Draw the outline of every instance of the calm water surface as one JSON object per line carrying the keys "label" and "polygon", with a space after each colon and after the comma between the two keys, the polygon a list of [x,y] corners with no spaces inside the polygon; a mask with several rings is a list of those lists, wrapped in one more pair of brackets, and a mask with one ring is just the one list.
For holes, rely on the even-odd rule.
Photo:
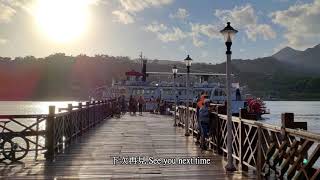
{"label": "calm water surface", "polygon": [[0,114],[3,115],[16,115],[35,114],[48,114],[49,110],[49,106],[54,105],[52,106],[56,106],[56,112],[58,112],[58,108],[60,108],[67,107],[70,103],[74,105],[78,105],[78,102],[68,101],[52,101],[48,102],[30,101],[0,101]]}
{"label": "calm water surface", "polygon": [[[260,121],[266,123],[280,125],[281,123],[281,113],[286,112],[293,112],[295,115],[295,121],[308,121],[308,130],[314,132],[320,133],[320,101],[266,101],[266,105],[269,110],[270,108],[271,114],[263,116],[264,120]],[[0,101],[0,114],[4,115],[17,114],[48,114],[48,108],[50,105],[54,105],[57,107],[56,110],[60,107],[67,107],[67,104],[73,103],[71,104],[77,105],[77,102],[67,101],[46,102],[32,101]]]}
{"label": "calm water surface", "polygon": [[281,113],[287,112],[291,112],[294,113],[294,117],[297,122],[299,121],[302,122],[304,121],[308,123],[308,130],[314,132],[320,133],[320,101],[266,101],[266,105],[269,110],[270,108],[271,114],[262,116],[265,118],[261,122],[280,125],[281,123]]}
{"label": "calm water surface", "polygon": [[[265,119],[260,121],[262,122],[271,124],[280,125],[281,123],[281,113],[286,112],[291,112],[295,113],[295,121],[308,121],[308,130],[312,132],[320,133],[320,101],[309,102],[305,101],[267,101],[266,104],[270,110],[271,114],[262,116]],[[47,114],[50,105],[56,105],[56,113],[58,108],[65,107],[69,104],[77,105],[79,103],[70,101],[50,102],[23,101],[0,101],[0,115],[10,115],[14,114],[18,115],[29,114]],[[318,160],[315,166],[320,168],[320,160]],[[40,129],[43,129],[45,125],[40,123]],[[309,153],[312,153],[315,147],[313,145]],[[38,140],[44,144],[44,138]],[[11,127],[14,128],[19,128],[17,127]]]}

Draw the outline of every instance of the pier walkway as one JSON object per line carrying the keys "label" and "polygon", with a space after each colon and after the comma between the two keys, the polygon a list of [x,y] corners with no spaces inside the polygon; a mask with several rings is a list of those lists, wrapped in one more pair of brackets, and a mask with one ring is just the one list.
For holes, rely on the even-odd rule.
{"label": "pier walkway", "polygon": [[[173,127],[173,118],[169,116],[162,116],[148,113],[144,113],[143,116],[131,116],[127,114],[119,119],[115,118],[111,118],[102,122],[95,127],[76,139],[64,153],[57,155],[56,160],[52,162],[43,160],[24,159],[21,163],[16,163],[8,165],[0,163],[0,178],[5,176],[10,178],[33,179],[73,179],[83,178],[100,179],[131,179],[129,178],[155,179],[255,179],[255,176],[249,177],[236,172],[227,175],[223,167],[225,166],[223,156],[218,155],[211,151],[202,151],[195,145],[193,136],[184,137],[184,129],[179,127]],[[175,158],[176,160],[184,158],[199,157],[206,159],[210,159],[210,165],[178,165],[178,161],[173,165],[158,165],[154,164],[150,165],[119,165],[121,164],[114,165],[114,157],[138,157],[136,156],[158,158],[162,160],[166,158]]]}

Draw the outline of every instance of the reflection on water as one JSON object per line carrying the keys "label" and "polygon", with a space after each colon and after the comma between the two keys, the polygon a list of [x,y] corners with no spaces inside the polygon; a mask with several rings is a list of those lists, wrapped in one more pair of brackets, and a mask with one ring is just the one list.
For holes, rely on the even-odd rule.
{"label": "reflection on water", "polygon": [[[56,106],[56,113],[58,113],[58,108],[68,107],[66,106],[69,104],[78,105],[78,102],[65,101],[61,102],[47,102],[25,101],[0,101],[0,115],[18,115],[41,114],[48,114],[49,108],[50,105]],[[23,131],[27,128],[25,126],[35,125],[31,127],[33,128],[31,129],[36,130],[37,118],[16,118],[14,119],[20,123],[18,123],[11,121],[10,123],[6,124],[6,128],[10,129],[17,132]],[[36,136],[29,136],[27,139],[32,140],[29,142],[30,148],[29,150],[34,150],[36,149],[36,145],[30,142],[32,141],[35,142],[37,141]],[[38,147],[41,149],[40,145],[44,148],[45,140],[43,136],[39,136],[38,142],[40,146]],[[38,127],[38,131],[45,130],[45,121],[40,122]],[[29,151],[28,155],[27,159],[28,158],[34,157],[35,153],[35,151],[34,152]],[[44,158],[42,153],[40,153],[38,157],[38,158],[42,159]],[[3,128],[0,128],[0,132],[2,132]],[[0,158],[3,158],[2,154],[0,154]]]}
{"label": "reflection on water", "polygon": [[49,108],[49,106],[53,105],[56,106],[56,112],[58,112],[57,109],[63,107],[67,107],[68,104],[73,103],[71,104],[75,105],[79,104],[77,102],[69,101],[52,101],[48,102],[30,101],[0,101],[0,114],[3,115],[11,115],[38,114],[48,114]]}
{"label": "reflection on water", "polygon": [[[269,108],[272,113],[268,115],[264,115],[264,119],[262,122],[271,124],[280,125],[281,123],[281,113],[288,112],[293,112],[295,115],[295,121],[308,121],[308,130],[314,132],[320,133],[320,102],[291,101],[267,101],[266,104],[267,108]],[[65,102],[54,102],[16,101],[0,101],[0,115],[12,115],[35,114],[47,114],[50,105],[56,106],[56,113],[58,108],[65,107],[69,104],[77,105],[77,102],[63,101]],[[35,118],[30,119],[18,119],[23,124],[29,125],[35,123]],[[20,131],[25,128],[16,124],[12,123],[11,127],[8,127]],[[40,131],[45,129],[45,122],[41,122],[39,126]],[[43,147],[45,140],[43,137],[39,137],[39,142]],[[314,144],[309,151],[309,155],[313,152],[317,144]],[[320,167],[320,163],[318,159],[314,167]],[[30,144],[30,149],[35,149],[35,144]],[[33,157],[34,154],[30,152],[27,156]],[[32,141],[36,141],[35,137],[29,137]],[[41,152],[39,155],[44,156]]]}
{"label": "reflection on water", "polygon": [[267,115],[264,115],[264,120],[261,121],[264,122],[272,124],[281,125],[281,113],[287,112],[291,112],[294,113],[294,117],[295,121],[300,122],[304,121],[308,123],[308,130],[314,132],[320,133],[320,102],[318,101],[266,101],[266,105],[269,110],[270,108],[271,114]]}
{"label": "reflection on water", "polygon": [[[314,132],[320,132],[320,101],[266,101],[266,105],[269,110],[270,108],[271,114],[262,116],[265,118],[262,122],[279,125],[281,124],[281,113],[288,112],[293,112],[295,115],[295,121],[304,121],[308,122],[308,130]],[[47,114],[50,105],[55,105],[57,110],[62,107],[67,107],[67,104],[73,103],[72,104],[77,106],[78,102],[66,101],[47,102],[31,101],[0,101],[0,115],[25,114]]]}

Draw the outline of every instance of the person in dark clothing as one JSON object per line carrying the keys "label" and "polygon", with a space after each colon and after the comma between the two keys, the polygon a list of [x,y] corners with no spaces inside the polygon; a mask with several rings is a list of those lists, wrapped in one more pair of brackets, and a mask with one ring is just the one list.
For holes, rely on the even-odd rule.
{"label": "person in dark clothing", "polygon": [[133,115],[137,115],[136,114],[138,107],[138,102],[137,97],[134,97],[132,103],[132,107]]}
{"label": "person in dark clothing", "polygon": [[126,112],[126,107],[127,109],[126,105],[126,102],[125,97],[123,94],[121,97],[121,110],[122,114],[125,114]]}
{"label": "person in dark clothing", "polygon": [[201,124],[200,126],[199,116],[199,112],[201,108],[202,106],[203,108],[203,104],[205,99],[205,92],[202,92],[199,96],[197,100],[196,110],[197,122],[198,126],[198,130],[199,134],[197,136],[196,142],[194,143],[199,144],[200,144],[200,140],[199,142],[201,136],[200,132],[201,132],[200,128]]}
{"label": "person in dark clothing", "polygon": [[129,112],[131,116],[132,114],[133,110],[134,106],[133,108],[134,102],[132,101],[134,101],[132,96],[131,94],[129,101]]}
{"label": "person in dark clothing", "polygon": [[209,109],[210,101],[209,99],[205,99],[204,102],[204,104],[199,111],[200,130],[201,134],[200,147],[203,149],[207,149],[208,147],[207,143],[206,142],[206,138],[208,138],[209,128]]}
{"label": "person in dark clothing", "polygon": [[145,104],[145,101],[143,97],[144,96],[140,96],[138,101],[139,105],[139,114],[142,115],[143,108]]}

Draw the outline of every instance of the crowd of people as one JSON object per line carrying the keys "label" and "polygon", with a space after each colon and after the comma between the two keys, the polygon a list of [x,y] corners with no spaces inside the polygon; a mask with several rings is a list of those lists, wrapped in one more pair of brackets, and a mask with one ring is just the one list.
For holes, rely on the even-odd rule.
{"label": "crowd of people", "polygon": [[127,101],[125,96],[123,95],[117,98],[117,104],[116,111],[120,114],[124,114],[129,111],[130,115],[136,115],[138,111],[141,116],[143,111],[148,111],[151,113],[167,114],[168,108],[169,107],[167,102],[158,97],[159,98],[154,98],[153,95],[150,99],[145,100],[143,96],[135,96],[131,95],[128,101]]}
{"label": "crowd of people", "polygon": [[143,112],[145,107],[145,103],[146,103],[143,97],[144,96],[135,97],[131,95],[129,99],[129,105],[128,110],[131,116],[132,115],[136,115],[136,112],[139,111],[139,115],[142,115],[142,111]]}
{"label": "crowd of people", "polygon": [[[197,106],[196,108],[198,128],[199,135],[198,135],[196,143],[199,144],[202,149],[207,149],[209,144],[205,142],[208,137],[209,129],[209,121],[210,103],[210,99],[208,99],[208,96],[206,92],[203,92],[198,96],[197,101]],[[139,112],[139,115],[142,115],[142,112],[146,110],[146,102],[143,96],[130,96],[128,104],[127,104],[125,96],[123,95],[118,98],[118,102],[120,115],[121,114],[125,114],[128,110],[131,116],[132,115],[136,115],[137,111]],[[159,98],[154,99],[152,96],[148,102],[151,106],[149,109],[151,113],[156,113],[165,114],[167,110],[167,103]]]}
{"label": "crowd of people", "polygon": [[120,114],[118,115],[125,114],[128,110],[131,116],[132,115],[136,115],[136,112],[139,111],[139,115],[142,115],[142,113],[144,110],[146,102],[145,101],[143,97],[143,96],[136,97],[132,96],[130,96],[129,101],[127,104],[126,97],[123,95],[119,97],[118,96],[117,101],[115,107],[114,106],[116,113],[114,114]]}

